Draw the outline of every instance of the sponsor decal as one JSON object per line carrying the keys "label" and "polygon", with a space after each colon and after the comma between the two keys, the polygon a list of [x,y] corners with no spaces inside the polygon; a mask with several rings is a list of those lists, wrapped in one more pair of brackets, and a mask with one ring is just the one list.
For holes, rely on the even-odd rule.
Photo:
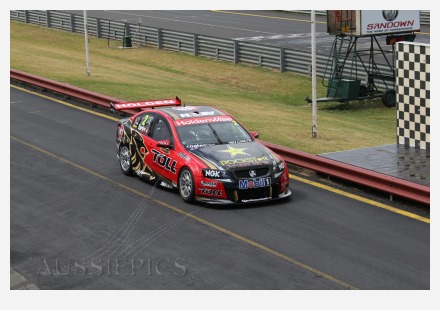
{"label": "sponsor decal", "polygon": [[204,177],[213,178],[220,178],[220,174],[221,175],[219,170],[206,169],[202,169]]}
{"label": "sponsor decal", "polygon": [[250,139],[241,139],[243,140],[239,140],[229,141],[228,144],[232,144],[243,143],[253,141]]}
{"label": "sponsor decal", "polygon": [[161,147],[160,148],[164,147],[168,147],[170,145],[170,141],[168,140],[161,140],[157,142],[157,146]]}
{"label": "sponsor decal", "polygon": [[180,152],[179,151],[178,156],[187,161],[190,161],[191,159],[189,156],[182,152]]}
{"label": "sponsor decal", "polygon": [[117,103],[113,104],[115,110],[127,109],[134,108],[141,108],[148,107],[163,106],[176,105],[181,103],[174,99],[170,99],[168,100],[157,100],[153,101],[137,102]]}
{"label": "sponsor decal", "polygon": [[118,140],[121,140],[123,136],[124,131],[124,127],[121,125],[120,127],[119,125],[118,132]]}
{"label": "sponsor decal", "polygon": [[136,172],[136,175],[144,179],[148,179],[151,180],[155,179],[155,176],[148,172],[144,171],[140,169],[136,169],[135,174]]}
{"label": "sponsor decal", "polygon": [[201,193],[201,194],[217,196],[221,196],[222,194],[222,190],[211,189],[205,188],[199,188],[199,189]]}
{"label": "sponsor decal", "polygon": [[169,184],[169,183],[162,180],[160,184],[160,186],[171,189],[173,188],[173,186]]}
{"label": "sponsor decal", "polygon": [[186,145],[185,148],[193,150],[203,147],[216,145],[213,143],[209,143],[207,144],[196,144]]}
{"label": "sponsor decal", "polygon": [[196,109],[196,107],[192,107],[191,106],[187,107],[173,107],[172,109],[180,111],[188,111]]}
{"label": "sponsor decal", "polygon": [[203,186],[210,187],[217,187],[217,184],[219,183],[215,182],[201,181],[201,185]]}
{"label": "sponsor decal", "polygon": [[215,115],[215,111],[203,111],[199,112],[193,112],[181,113],[180,116],[182,118],[191,118],[203,116],[211,116]]}
{"label": "sponsor decal", "polygon": [[257,179],[245,180],[239,180],[239,189],[250,189],[255,188],[266,187],[271,185],[271,179],[269,178],[255,178]]}
{"label": "sponsor decal", "polygon": [[228,150],[222,150],[217,152],[221,152],[228,153],[232,156],[230,157],[233,158],[237,155],[251,155],[243,151],[247,149],[248,148],[234,148],[233,146],[227,145]]}
{"label": "sponsor decal", "polygon": [[145,146],[144,140],[137,131],[131,129],[130,132],[128,144],[130,145],[130,149],[133,171],[141,170],[143,178],[148,178],[149,180],[153,180],[156,178],[153,172],[149,166],[145,162],[145,157],[149,154],[149,150]]}
{"label": "sponsor decal", "polygon": [[204,124],[220,122],[223,122],[232,121],[232,118],[228,116],[211,116],[211,117],[191,118],[192,119],[179,120],[175,120],[174,122],[175,126],[182,126],[191,125]]}
{"label": "sponsor decal", "polygon": [[148,114],[145,114],[144,118],[141,123],[142,126],[145,126],[148,120],[149,116]]}
{"label": "sponsor decal", "polygon": [[153,162],[157,163],[159,166],[163,167],[169,171],[175,174],[176,173],[176,169],[177,161],[165,155],[154,149],[153,149],[150,151],[154,154],[153,157]]}
{"label": "sponsor decal", "polygon": [[240,159],[220,160],[220,164],[225,166],[234,167],[241,167],[259,164],[263,163],[267,163],[270,159],[266,156],[262,156],[260,157],[252,157]]}
{"label": "sponsor decal", "polygon": [[264,201],[272,199],[272,197],[263,197],[265,198],[249,199],[245,199],[241,201],[243,202],[257,202]]}

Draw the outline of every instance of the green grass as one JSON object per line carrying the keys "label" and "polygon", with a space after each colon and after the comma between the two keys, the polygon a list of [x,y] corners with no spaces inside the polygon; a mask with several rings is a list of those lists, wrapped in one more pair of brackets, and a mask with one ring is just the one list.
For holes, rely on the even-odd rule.
{"label": "green grass", "polygon": [[[319,103],[318,114],[318,138],[312,138],[312,108],[305,100],[306,96],[312,97],[312,82],[310,77],[292,73],[284,73],[264,68],[226,62],[148,47],[133,49],[120,49],[121,42],[111,42],[109,49],[107,39],[89,38],[90,76],[86,77],[85,50],[84,35],[11,21],[10,34],[10,67],[15,69],[129,101],[133,100],[161,99],[178,96],[188,105],[213,105],[225,110],[233,115],[251,131],[259,131],[262,140],[315,154],[394,143],[396,138],[395,108],[385,108],[379,100],[352,101],[348,104],[332,103]],[[318,97],[325,97],[326,90],[318,80]]]}

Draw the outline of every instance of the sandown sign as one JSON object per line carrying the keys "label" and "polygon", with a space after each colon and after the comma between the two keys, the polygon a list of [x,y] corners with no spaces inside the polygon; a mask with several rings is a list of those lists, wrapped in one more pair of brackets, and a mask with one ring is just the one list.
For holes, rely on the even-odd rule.
{"label": "sandown sign", "polygon": [[387,34],[416,31],[420,30],[420,12],[417,10],[363,10],[361,13],[361,35],[374,35]]}

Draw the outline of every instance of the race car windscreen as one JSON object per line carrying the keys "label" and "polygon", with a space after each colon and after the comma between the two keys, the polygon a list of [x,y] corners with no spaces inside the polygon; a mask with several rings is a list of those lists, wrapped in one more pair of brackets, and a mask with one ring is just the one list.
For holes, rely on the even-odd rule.
{"label": "race car windscreen", "polygon": [[246,142],[252,141],[251,137],[244,128],[234,121],[228,121],[226,122],[221,122],[202,124],[196,124],[176,127],[181,143],[188,149],[197,148],[210,145],[227,144]]}

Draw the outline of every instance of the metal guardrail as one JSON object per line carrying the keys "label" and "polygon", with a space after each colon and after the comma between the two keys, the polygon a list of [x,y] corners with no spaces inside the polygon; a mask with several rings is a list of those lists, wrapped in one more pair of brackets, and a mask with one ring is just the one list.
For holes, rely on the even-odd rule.
{"label": "metal guardrail", "polygon": [[[88,17],[87,22],[89,35],[123,42],[124,36],[130,36],[132,44],[156,47],[160,49],[187,53],[197,56],[201,56],[230,62],[248,64],[279,70],[281,72],[293,72],[311,76],[311,54],[304,51],[263,45],[252,43],[169,30],[149,27],[138,24],[131,24],[118,21],[114,21],[91,17]],[[72,32],[84,33],[84,16],[56,11],[44,11],[10,10],[10,19]],[[318,77],[324,77],[329,56],[316,55],[316,71]],[[388,66],[378,65],[383,75],[394,75]],[[358,77],[366,85],[368,77],[367,72],[362,71],[358,73]],[[389,88],[381,81],[377,81],[376,86],[382,90]]]}
{"label": "metal guardrail", "polygon": [[[282,157],[290,164],[301,167],[355,183],[387,193],[424,204],[430,205],[430,187],[425,186],[390,176],[354,166],[318,156],[309,154],[260,140],[264,144]],[[10,79],[37,86],[43,89],[50,90],[57,93],[70,96],[106,108],[110,109],[110,102],[116,103],[125,102],[125,101],[79,88],[66,84],[58,82],[12,69],[10,71]],[[130,109],[122,112],[132,115],[140,110]]]}
{"label": "metal guardrail", "polygon": [[315,155],[308,154],[300,151],[294,150],[267,142],[262,142],[268,147],[276,153],[283,157],[288,163],[330,176],[355,183],[367,187],[392,195],[403,197],[407,199],[429,205],[430,203],[430,187],[411,182],[391,176],[337,161]]}

